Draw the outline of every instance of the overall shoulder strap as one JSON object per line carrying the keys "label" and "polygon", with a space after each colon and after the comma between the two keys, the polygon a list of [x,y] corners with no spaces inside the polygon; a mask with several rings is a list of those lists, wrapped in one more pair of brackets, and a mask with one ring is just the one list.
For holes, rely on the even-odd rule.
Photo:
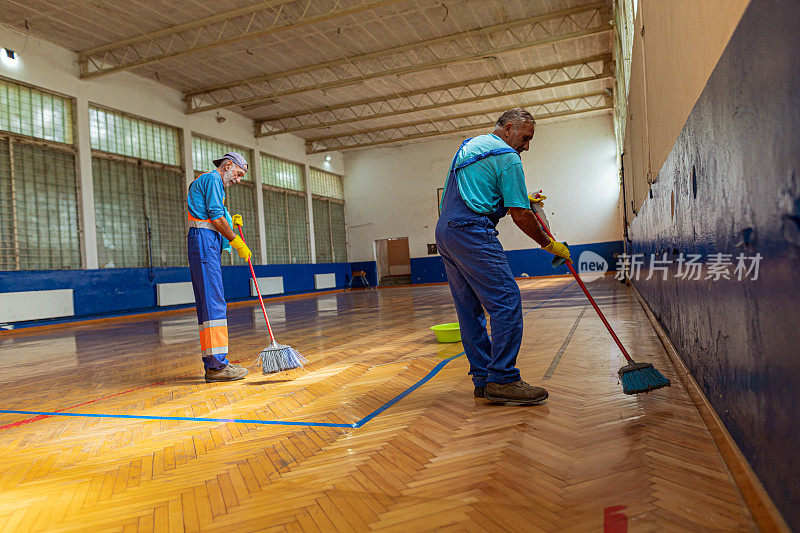
{"label": "overall shoulder strap", "polygon": [[484,152],[470,157],[460,163],[454,167],[454,170],[458,170],[486,158],[507,153],[518,153],[513,148],[509,147],[501,147]]}
{"label": "overall shoulder strap", "polygon": [[455,163],[459,153],[469,141],[473,139],[474,138],[466,138],[461,144],[455,153],[455,154],[451,163],[451,170],[455,170]]}

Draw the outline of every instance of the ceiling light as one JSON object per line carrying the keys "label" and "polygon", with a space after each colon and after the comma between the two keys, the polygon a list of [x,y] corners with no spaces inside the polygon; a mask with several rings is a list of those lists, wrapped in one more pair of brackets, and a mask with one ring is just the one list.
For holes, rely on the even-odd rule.
{"label": "ceiling light", "polygon": [[0,53],[0,60],[4,64],[8,66],[16,66],[19,61],[19,56],[15,51],[5,48],[4,47]]}
{"label": "ceiling light", "polygon": [[332,161],[331,160],[331,156],[330,155],[326,155],[325,157],[325,161],[328,162]]}

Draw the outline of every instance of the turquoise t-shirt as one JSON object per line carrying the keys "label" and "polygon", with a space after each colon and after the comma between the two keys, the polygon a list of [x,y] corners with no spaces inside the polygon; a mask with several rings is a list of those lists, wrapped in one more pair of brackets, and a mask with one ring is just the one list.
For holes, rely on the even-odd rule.
{"label": "turquoise t-shirt", "polygon": [[[476,212],[487,214],[495,211],[502,199],[505,207],[513,207],[530,208],[520,155],[516,153],[507,153],[485,158],[457,171],[458,187],[462,198],[469,208]],[[455,161],[456,165],[472,156],[499,148],[508,148],[507,144],[495,134],[484,134],[471,139],[458,153]]]}
{"label": "turquoise t-shirt", "polygon": [[[190,186],[187,199],[189,212],[195,217],[202,220],[214,220],[224,217],[233,228],[231,215],[224,204],[225,194],[222,180],[218,170],[213,171],[199,175]],[[231,248],[227,239],[223,239],[223,249],[230,252]]]}
{"label": "turquoise t-shirt", "polygon": [[203,220],[214,220],[225,216],[226,210],[224,205],[225,195],[223,184],[220,174],[216,169],[210,172],[202,174],[196,178],[189,188],[188,200],[188,206],[189,210],[194,217]]}

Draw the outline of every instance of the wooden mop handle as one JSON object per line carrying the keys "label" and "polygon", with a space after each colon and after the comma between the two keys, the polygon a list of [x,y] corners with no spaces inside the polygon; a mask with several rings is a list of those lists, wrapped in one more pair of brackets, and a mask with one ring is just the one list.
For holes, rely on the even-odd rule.
{"label": "wooden mop handle", "polygon": [[[251,260],[248,257],[248,262],[252,276],[262,310],[268,330],[272,344],[275,340],[274,335],[268,318],[266,312],[263,300]],[[242,239],[244,241],[243,233],[241,225],[239,227],[239,232]]]}
{"label": "wooden mop handle", "polygon": [[[606,327],[627,361],[632,363],[633,361],[617,336],[609,323],[584,284],[570,261],[564,262],[583,291],[603,323]],[[555,240],[549,230],[536,210],[532,208],[532,210],[542,228],[551,239]]]}

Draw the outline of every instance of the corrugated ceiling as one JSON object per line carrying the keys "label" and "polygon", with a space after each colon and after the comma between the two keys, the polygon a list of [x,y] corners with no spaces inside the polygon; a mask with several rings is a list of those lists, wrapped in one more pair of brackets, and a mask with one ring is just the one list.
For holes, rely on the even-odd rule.
{"label": "corrugated ceiling", "polygon": [[[226,106],[253,119],[260,135],[291,131],[309,140],[309,152],[369,145],[374,142],[393,142],[409,137],[447,134],[464,127],[487,110],[525,104],[549,103],[535,108],[539,116],[568,116],[580,112],[608,112],[609,99],[577,104],[574,96],[600,94],[612,87],[610,7],[608,3],[565,0],[271,0],[256,2],[225,0],[205,1],[127,0],[5,0],[0,22],[62,45],[80,54],[84,77],[111,76],[124,69],[189,94],[187,112],[206,112]],[[465,116],[465,126],[443,125],[447,117]],[[581,66],[582,59],[602,57],[598,62]]]}

